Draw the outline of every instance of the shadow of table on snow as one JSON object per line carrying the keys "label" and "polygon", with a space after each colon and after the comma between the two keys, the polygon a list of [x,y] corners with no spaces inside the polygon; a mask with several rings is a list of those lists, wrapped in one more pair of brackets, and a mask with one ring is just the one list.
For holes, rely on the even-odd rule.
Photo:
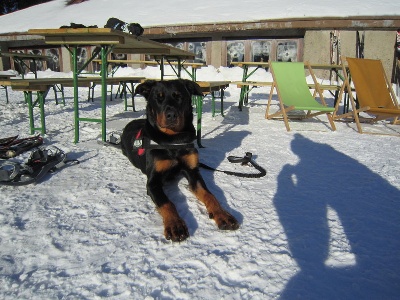
{"label": "shadow of table on snow", "polygon": [[[278,188],[274,201],[281,223],[287,236],[289,249],[300,270],[289,282],[281,295],[281,299],[397,299],[400,291],[400,193],[398,189],[357,161],[327,145],[314,142],[297,133],[291,145],[292,150],[300,159],[296,165],[286,164],[278,176]],[[325,263],[329,255],[331,232],[327,215],[328,208],[336,211],[355,259],[353,264],[342,267],[332,267]]]}

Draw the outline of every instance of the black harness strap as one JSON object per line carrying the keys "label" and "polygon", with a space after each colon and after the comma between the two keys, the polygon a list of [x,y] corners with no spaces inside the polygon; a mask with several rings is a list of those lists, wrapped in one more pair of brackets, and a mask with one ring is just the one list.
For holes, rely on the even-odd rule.
{"label": "black harness strap", "polygon": [[195,148],[194,143],[177,143],[159,144],[156,142],[150,139],[144,139],[143,136],[142,129],[137,132],[134,142],[133,140],[133,149],[138,152],[138,155],[143,155],[145,152],[145,150],[158,149],[182,149]]}
{"label": "black harness strap", "polygon": [[[260,173],[245,173],[221,170],[211,167],[203,163],[199,163],[199,167],[207,170],[225,173],[225,174],[239,177],[248,178],[259,178],[265,176],[267,172],[264,168],[260,166],[252,160],[252,153],[246,152],[245,157],[240,157],[230,156],[226,158],[232,163],[241,163],[242,165],[246,165],[250,164]],[[157,149],[182,149],[195,148],[194,143],[185,143],[159,144],[154,141],[150,139],[143,139],[142,129],[137,133],[133,142],[133,151],[139,155],[144,155],[146,150]]]}

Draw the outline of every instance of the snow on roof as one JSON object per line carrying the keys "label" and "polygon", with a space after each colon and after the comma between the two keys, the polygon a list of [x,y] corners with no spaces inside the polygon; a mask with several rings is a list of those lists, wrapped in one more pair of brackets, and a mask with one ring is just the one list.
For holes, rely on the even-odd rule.
{"label": "snow on roof", "polygon": [[272,19],[310,17],[322,17],[371,16],[400,15],[400,1],[381,0],[378,6],[374,0],[338,0],[334,1],[328,0],[320,0],[317,5],[314,0],[306,0],[302,1],[292,0],[283,1],[277,0],[264,1],[256,0],[249,0],[245,2],[236,0],[226,1],[202,0],[195,3],[181,0],[160,1],[156,0],[137,1],[127,0],[92,0],[73,5],[67,6],[65,0],[53,0],[53,1],[8,14],[0,17],[0,33],[24,32],[32,28],[58,28],[63,25],[68,25],[72,22],[87,25],[96,25],[102,28],[109,17],[115,17],[125,21],[139,23],[144,27],[162,25],[193,24],[210,23],[252,21]]}

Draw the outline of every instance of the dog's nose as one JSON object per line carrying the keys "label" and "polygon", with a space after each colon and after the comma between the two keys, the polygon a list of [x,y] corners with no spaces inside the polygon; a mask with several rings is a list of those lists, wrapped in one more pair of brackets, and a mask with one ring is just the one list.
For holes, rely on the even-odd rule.
{"label": "dog's nose", "polygon": [[165,116],[167,120],[167,121],[172,122],[170,121],[175,121],[177,118],[177,112],[176,110],[172,108],[168,108],[166,111]]}

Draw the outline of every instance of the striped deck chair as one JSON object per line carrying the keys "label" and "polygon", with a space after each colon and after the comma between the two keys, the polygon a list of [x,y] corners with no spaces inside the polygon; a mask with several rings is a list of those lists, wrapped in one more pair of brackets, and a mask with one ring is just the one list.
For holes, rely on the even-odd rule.
{"label": "striped deck chair", "polygon": [[[288,120],[289,118],[304,119],[312,118],[322,114],[326,114],[330,123],[332,130],[336,130],[332,114],[336,108],[332,107],[328,107],[326,104],[313,71],[308,63],[305,64],[301,62],[270,62],[270,68],[273,78],[273,83],[271,89],[265,116],[265,118],[270,119],[278,117],[283,117],[287,131],[291,131]],[[317,93],[321,101],[321,104],[313,97],[307,84],[304,69],[306,64],[313,79]],[[270,114],[270,109],[273,91],[276,87],[280,108],[277,112]],[[306,113],[289,117],[287,112],[296,111],[308,111]]]}
{"label": "striped deck chair", "polygon": [[[352,109],[350,112],[340,115],[334,115],[334,119],[349,118],[353,118],[356,123],[359,134],[363,132],[361,125],[361,120],[373,123],[382,120],[392,119],[392,123],[400,124],[398,118],[400,115],[400,108],[391,84],[387,77],[382,64],[381,60],[370,59],[348,58],[342,57],[342,66],[345,79],[344,84],[348,92]],[[359,112],[364,112],[372,117],[360,119]],[[350,79],[353,82],[356,96],[356,100],[351,90]],[[346,69],[346,62],[347,60],[349,75]]]}

